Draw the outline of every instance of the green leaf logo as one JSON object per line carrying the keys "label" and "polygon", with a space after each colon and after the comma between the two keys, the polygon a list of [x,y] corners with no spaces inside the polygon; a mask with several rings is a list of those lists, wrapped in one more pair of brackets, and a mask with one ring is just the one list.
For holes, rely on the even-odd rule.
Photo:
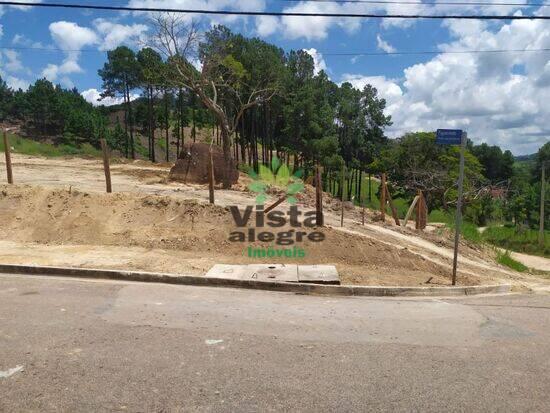
{"label": "green leaf logo", "polygon": [[285,188],[287,200],[291,205],[296,204],[297,200],[295,195],[304,191],[305,187],[301,178],[303,175],[303,169],[296,170],[292,175],[288,166],[280,161],[277,157],[274,157],[271,163],[271,168],[265,165],[259,165],[259,174],[252,170],[247,174],[254,180],[249,185],[249,189],[253,192],[257,193],[256,202],[260,205],[264,204],[267,199],[266,190],[271,186],[275,186],[281,188]]}

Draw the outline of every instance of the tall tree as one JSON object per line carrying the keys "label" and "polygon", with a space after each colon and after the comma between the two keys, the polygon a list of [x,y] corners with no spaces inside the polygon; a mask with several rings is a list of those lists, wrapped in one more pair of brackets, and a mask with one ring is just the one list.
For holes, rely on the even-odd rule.
{"label": "tall tree", "polygon": [[[278,88],[278,68],[283,66],[283,53],[275,47],[257,39],[250,40],[232,33],[226,28],[222,26],[215,27],[207,33],[202,42],[195,26],[187,23],[183,17],[168,15],[160,15],[155,20],[156,33],[154,41],[157,48],[168,56],[168,63],[172,66],[175,77],[171,79],[175,87],[184,87],[193,91],[216,118],[221,131],[226,173],[224,173],[223,186],[227,189],[231,184],[229,170],[235,167],[231,150],[233,135],[243,114],[246,110],[270,99]],[[245,66],[236,56],[252,42],[258,46],[254,50],[257,58],[253,60],[253,67]],[[224,98],[223,103],[219,101],[220,91],[223,91]],[[200,62],[200,71],[193,65]]]}
{"label": "tall tree", "polygon": [[141,87],[147,100],[147,117],[149,144],[149,157],[152,162],[156,162],[155,155],[155,128],[154,115],[155,111],[154,104],[157,86],[160,82],[160,71],[163,63],[160,54],[150,48],[144,48],[138,52],[137,59],[140,69],[140,74],[139,79]]}
{"label": "tall tree", "polygon": [[135,150],[133,124],[133,116],[131,100],[131,91],[139,85],[140,72],[140,68],[134,52],[126,46],[121,46],[108,52],[108,60],[98,72],[103,81],[103,89],[102,98],[109,97],[114,97],[122,93],[125,106],[125,128],[129,133],[129,142],[126,146],[126,156],[135,159]]}

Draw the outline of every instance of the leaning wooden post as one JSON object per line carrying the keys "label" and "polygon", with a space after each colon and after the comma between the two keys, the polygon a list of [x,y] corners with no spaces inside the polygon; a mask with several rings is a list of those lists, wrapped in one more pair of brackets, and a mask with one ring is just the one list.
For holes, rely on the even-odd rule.
{"label": "leaning wooden post", "polygon": [[380,217],[382,222],[385,222],[386,206],[386,192],[387,194],[386,185],[386,174],[382,172],[381,176],[381,180],[380,199],[380,207],[381,217]]}
{"label": "leaning wooden post", "polygon": [[211,147],[209,152],[208,165],[208,169],[209,191],[209,200],[210,204],[215,204],[214,189],[215,178],[214,175],[214,169],[213,160],[212,147]]}
{"label": "leaning wooden post", "polygon": [[9,141],[6,130],[4,130],[3,133],[3,139],[5,150],[5,155],[7,174],[7,179],[9,184],[13,184],[13,179],[12,168],[11,157]]}
{"label": "leaning wooden post", "polygon": [[416,219],[415,228],[418,230],[422,229],[421,228],[421,214],[423,197],[422,192],[423,191],[419,190],[417,192],[418,201],[416,209]]}
{"label": "leaning wooden post", "polygon": [[107,143],[106,143],[105,139],[100,139],[101,149],[102,147],[103,161],[104,168],[106,183],[106,192],[111,194],[112,190],[110,167],[109,156]]}
{"label": "leaning wooden post", "polygon": [[345,174],[346,170],[345,165],[343,165],[341,171],[341,227],[345,226],[344,225],[344,209],[345,191],[345,187],[344,189],[345,183]]}
{"label": "leaning wooden post", "polygon": [[400,223],[398,213],[396,208],[393,202],[393,200],[388,188],[386,184],[386,195],[389,202],[390,207],[392,214],[392,215],[397,226],[400,226]]}
{"label": "leaning wooden post", "polygon": [[319,163],[317,163],[316,166],[316,220],[317,226],[324,226],[323,204],[322,200],[323,192],[321,173]]}

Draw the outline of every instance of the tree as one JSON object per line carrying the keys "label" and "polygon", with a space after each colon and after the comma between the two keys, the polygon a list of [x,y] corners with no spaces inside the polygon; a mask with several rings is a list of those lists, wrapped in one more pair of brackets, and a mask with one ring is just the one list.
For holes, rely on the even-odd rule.
{"label": "tree", "polygon": [[[404,189],[412,194],[421,189],[425,193],[430,209],[436,206],[447,208],[448,204],[456,202],[457,196],[457,190],[456,185],[459,173],[459,154],[460,148],[456,146],[444,146],[435,144],[435,133],[431,132],[408,133],[395,141],[390,142],[387,148],[381,152],[381,168],[389,172],[391,179]],[[476,157],[467,150],[465,154],[465,171],[464,190],[466,203],[480,196],[478,191],[484,178],[481,172],[483,168]]]}
{"label": "tree", "polygon": [[13,92],[8,86],[6,82],[0,77],[0,121],[4,121],[8,116],[12,104],[13,96]]}
{"label": "tree", "polygon": [[43,135],[54,129],[55,122],[59,119],[58,113],[56,113],[57,99],[56,89],[52,83],[45,79],[40,79],[35,82],[35,84],[30,86],[26,96],[29,111],[33,119],[34,125]]}
{"label": "tree", "polygon": [[[223,185],[225,189],[231,186],[229,169],[234,168],[233,157],[231,151],[232,137],[244,112],[251,108],[269,100],[278,89],[278,68],[283,66],[283,53],[276,52],[277,48],[257,39],[248,40],[239,35],[235,35],[223,26],[216,26],[201,39],[194,24],[187,24],[182,17],[171,15],[158,15],[155,20],[156,33],[154,39],[155,47],[166,55],[168,64],[172,67],[170,80],[175,88],[181,87],[189,89],[199,97],[202,102],[215,117],[221,131],[226,173],[224,173]],[[253,45],[259,46],[253,50],[257,58],[244,61],[238,59],[239,54],[243,56],[243,51]],[[192,64],[200,63],[200,71]]]}
{"label": "tree", "polygon": [[490,146],[484,143],[476,146],[471,146],[470,150],[475,155],[482,165],[484,170],[484,175],[491,183],[495,184],[508,181],[512,177],[513,173],[514,158],[510,151],[503,152],[499,146]]}
{"label": "tree", "polygon": [[147,117],[149,144],[149,156],[151,161],[155,163],[155,126],[154,115],[155,111],[154,107],[154,103],[157,86],[160,83],[161,77],[160,71],[163,65],[162,58],[157,52],[150,48],[144,48],[138,52],[137,59],[140,68],[139,77],[140,85],[144,91],[145,96],[147,100]]}
{"label": "tree", "polygon": [[108,52],[108,60],[98,72],[103,81],[103,87],[104,91],[101,96],[102,98],[109,97],[114,97],[118,94],[122,94],[125,106],[125,129],[129,134],[129,143],[126,144],[125,152],[127,157],[131,155],[132,159],[135,159],[135,151],[133,125],[133,115],[131,101],[131,91],[139,85],[140,73],[140,69],[134,52],[126,46],[121,46],[113,50]]}

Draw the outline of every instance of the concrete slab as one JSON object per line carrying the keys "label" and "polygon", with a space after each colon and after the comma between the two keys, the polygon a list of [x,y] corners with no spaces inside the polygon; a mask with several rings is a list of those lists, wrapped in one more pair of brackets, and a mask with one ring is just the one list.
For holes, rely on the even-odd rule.
{"label": "concrete slab", "polygon": [[236,265],[216,264],[206,273],[206,277],[213,278],[219,278],[236,280],[240,280],[251,279],[252,274],[250,270],[247,265]]}
{"label": "concrete slab", "polygon": [[234,265],[216,264],[207,272],[206,277],[213,278],[217,278],[237,280],[250,280],[280,282],[298,282],[298,270],[297,265],[289,264],[261,264],[239,265]]}
{"label": "concrete slab", "polygon": [[332,284],[339,285],[340,281],[338,273],[335,266],[331,265],[300,265],[298,268],[298,281],[302,283]]}
{"label": "concrete slab", "polygon": [[268,281],[291,282],[298,282],[298,266],[293,264],[252,264],[247,266],[252,272],[251,278],[261,281]]}

